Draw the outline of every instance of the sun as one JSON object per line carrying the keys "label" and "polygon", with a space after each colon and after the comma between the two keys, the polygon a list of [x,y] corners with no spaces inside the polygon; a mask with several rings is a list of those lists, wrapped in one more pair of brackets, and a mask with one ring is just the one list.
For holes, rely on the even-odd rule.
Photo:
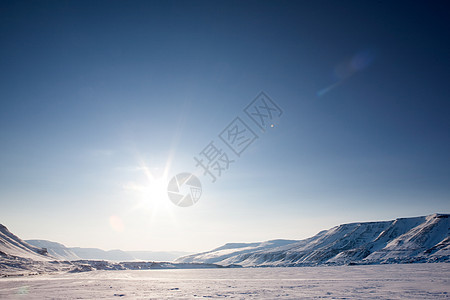
{"label": "sun", "polygon": [[136,174],[135,180],[125,185],[125,189],[130,193],[130,199],[135,203],[130,208],[129,212],[139,212],[148,214],[151,218],[167,216],[172,217],[174,206],[168,197],[167,187],[168,185],[168,176],[171,164],[171,157],[168,158],[163,167],[157,166],[150,167],[140,155],[137,155],[137,163],[136,170],[138,171]]}
{"label": "sun", "polygon": [[167,184],[167,178],[161,177],[157,178],[153,178],[148,182],[148,186],[145,189],[145,198],[147,198],[150,203],[159,204],[161,204],[168,203]]}
{"label": "sun", "polygon": [[170,164],[170,159],[166,163],[162,172],[152,172],[150,168],[141,159],[140,164],[140,168],[145,175],[144,192],[144,200],[145,204],[150,206],[153,211],[154,212],[161,209],[167,209],[170,205],[167,192],[168,176]]}
{"label": "sun", "polygon": [[142,228],[161,228],[161,230],[169,230],[172,228],[180,228],[178,217],[177,207],[170,201],[167,189],[171,163],[171,156],[168,157],[164,164],[154,160],[149,163],[140,155],[136,155],[136,164],[128,169],[126,183],[121,185],[123,193],[122,196],[123,201],[119,211],[114,212],[109,219],[109,225],[116,233],[123,233],[132,230],[142,230]]}

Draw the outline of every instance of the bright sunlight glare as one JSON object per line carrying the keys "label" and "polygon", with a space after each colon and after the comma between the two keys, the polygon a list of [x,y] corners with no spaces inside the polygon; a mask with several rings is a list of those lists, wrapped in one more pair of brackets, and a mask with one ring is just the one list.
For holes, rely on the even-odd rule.
{"label": "bright sunlight glare", "polygon": [[175,223],[173,211],[175,207],[169,200],[167,192],[168,176],[171,160],[170,156],[167,160],[162,171],[156,171],[159,169],[152,170],[144,160],[141,155],[137,155],[138,159],[138,173],[141,180],[136,179],[138,183],[132,182],[127,184],[125,188],[132,193],[137,200],[136,204],[132,207],[130,212],[138,210],[142,211],[149,215],[151,221],[152,221],[158,218],[169,218]]}

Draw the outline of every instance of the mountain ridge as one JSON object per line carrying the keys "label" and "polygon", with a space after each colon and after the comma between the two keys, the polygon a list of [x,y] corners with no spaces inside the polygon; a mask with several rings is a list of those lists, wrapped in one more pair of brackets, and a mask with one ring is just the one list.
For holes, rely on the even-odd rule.
{"label": "mountain ridge", "polygon": [[[172,263],[166,262],[156,263],[142,257],[153,254],[147,251],[131,251],[127,252],[119,250],[106,251],[95,248],[67,248],[63,244],[41,240],[22,240],[9,231],[5,226],[0,224],[0,270],[41,270],[42,272],[64,270],[80,271],[98,269],[184,268],[241,266],[248,267],[303,266],[358,264],[367,264],[431,262],[450,262],[450,214],[434,214],[426,216],[403,218],[387,221],[358,222],[343,224],[321,231],[314,236],[301,240],[287,240],[279,239],[261,242],[245,243],[229,243],[209,251],[184,256],[177,259]],[[116,263],[98,258],[82,258],[79,250],[103,253],[126,255],[133,257],[129,261]]]}
{"label": "mountain ridge", "polygon": [[208,251],[179,258],[175,262],[201,263],[205,262],[225,265],[236,264],[249,267],[262,266],[311,266],[327,264],[362,264],[419,262],[450,261],[449,214],[436,214],[432,215],[397,219],[388,221],[357,222],[342,224],[320,232],[314,236],[306,239],[272,247],[262,247],[265,242],[257,243],[248,243],[244,252],[243,247],[235,248],[228,247],[227,251],[221,250],[224,246]]}
{"label": "mountain ridge", "polygon": [[27,240],[24,241],[34,246],[47,249],[48,253],[59,260],[66,260],[70,261],[81,260],[105,260],[121,262],[130,261],[138,261],[142,260],[151,261],[172,261],[176,258],[190,254],[189,252],[175,251],[126,251],[118,249],[109,250],[105,250],[98,248],[72,247],[67,247],[63,244],[46,240]]}
{"label": "mountain ridge", "polygon": [[21,257],[38,261],[49,261],[54,259],[54,257],[50,256],[46,250],[39,247],[34,246],[24,241],[9,231],[6,226],[0,224],[0,258],[5,257]]}
{"label": "mountain ridge", "polygon": [[[35,275],[48,273],[63,272],[74,273],[98,270],[138,270],[161,269],[187,269],[210,268],[222,268],[225,266],[210,264],[199,264],[145,261],[134,261],[116,262],[101,260],[89,260],[81,259],[69,261],[61,259],[62,257],[75,254],[72,252],[67,252],[68,248],[59,243],[42,240],[31,240],[42,246],[52,246],[54,249],[41,248],[37,246],[33,246],[12,233],[5,226],[0,224],[0,277]],[[227,266],[230,267],[239,267],[237,266]],[[54,256],[49,254],[53,252]]]}

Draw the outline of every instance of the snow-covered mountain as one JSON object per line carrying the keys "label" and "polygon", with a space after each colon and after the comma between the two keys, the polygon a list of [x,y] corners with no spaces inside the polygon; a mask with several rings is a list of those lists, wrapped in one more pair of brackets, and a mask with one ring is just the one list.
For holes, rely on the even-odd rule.
{"label": "snow-covered mountain", "polygon": [[175,260],[179,262],[190,263],[198,262],[200,261],[206,263],[215,263],[223,261],[234,256],[243,254],[252,253],[259,251],[272,249],[292,244],[298,242],[297,240],[284,240],[281,239],[277,240],[272,240],[264,242],[248,243],[228,243],[220,247],[207,252],[205,252],[198,254],[187,255]]}
{"label": "snow-covered mountain", "polygon": [[112,250],[108,250],[108,251],[97,248],[65,247],[65,245],[58,243],[45,240],[26,240],[27,243],[40,248],[46,248],[49,254],[55,257],[59,260],[66,260],[70,261],[79,260],[105,260],[121,262],[130,261],[172,261],[179,257],[180,257],[191,253],[172,251],[134,251]]}
{"label": "snow-covered mountain", "polygon": [[56,259],[49,255],[46,250],[29,244],[10,232],[4,225],[0,224],[0,258],[7,258],[20,257],[37,261],[48,261]]}
{"label": "snow-covered mountain", "polygon": [[345,224],[323,231],[308,239],[297,241],[286,241],[282,246],[273,241],[261,243],[241,244],[228,244],[224,246],[207,252],[181,257],[175,262],[214,263],[223,265],[238,264],[244,266],[305,266],[325,264],[358,264],[391,263],[450,261],[450,240],[449,236],[450,224],[450,214],[435,214],[427,216],[410,218],[401,218],[391,221],[369,222]]}
{"label": "snow-covered mountain", "polygon": [[70,248],[77,256],[83,259],[94,260],[99,260],[122,261],[131,261],[135,259],[130,255],[124,251],[120,250],[108,250],[108,251],[97,248],[86,248],[74,247]]}
{"label": "snow-covered mountain", "polygon": [[158,251],[132,251],[114,250],[110,250],[106,251],[101,249],[95,248],[86,248],[75,247],[71,248],[68,248],[72,251],[79,257],[83,259],[99,260],[122,261],[137,261],[141,260],[152,261],[172,261],[181,256],[188,254],[190,254],[186,252],[166,251],[156,252]]}
{"label": "snow-covered mountain", "polygon": [[[415,262],[450,262],[450,214],[434,214],[428,216],[409,218],[402,218],[390,221],[370,222],[345,224],[323,231],[312,237],[304,240],[274,240],[257,243],[231,243],[207,252],[181,257],[173,263],[164,262],[138,261],[139,257],[149,257],[153,252],[141,251],[128,252],[119,250],[107,251],[84,248],[70,248],[58,243],[40,240],[24,241],[10,232],[5,226],[0,225],[0,277],[10,274],[61,272],[78,272],[94,270],[116,270],[170,268],[212,268],[230,266],[310,266],[325,264],[339,265],[346,264],[408,263]],[[123,262],[112,262],[117,259],[123,259]],[[86,260],[83,256],[90,256]]]}
{"label": "snow-covered mountain", "polygon": [[47,249],[48,253],[54,257],[59,260],[78,260],[83,259],[83,258],[79,256],[71,249],[62,244],[45,240],[26,240],[26,242],[36,247],[43,248]]}
{"label": "snow-covered mountain", "polygon": [[[159,269],[187,269],[210,268],[223,268],[223,265],[207,264],[183,263],[160,262],[148,261],[136,261],[136,257],[132,257],[134,261],[115,262],[102,260],[92,260],[80,259],[78,255],[70,249],[61,244],[42,240],[29,240],[33,245],[21,239],[12,233],[4,226],[0,224],[0,278],[10,276],[51,273],[58,272],[68,272],[72,273],[99,270],[136,270]],[[153,252],[137,251],[136,256],[148,255]],[[94,253],[111,252],[113,256],[116,251],[104,251],[99,249],[95,249]],[[116,250],[125,253],[123,251]]]}

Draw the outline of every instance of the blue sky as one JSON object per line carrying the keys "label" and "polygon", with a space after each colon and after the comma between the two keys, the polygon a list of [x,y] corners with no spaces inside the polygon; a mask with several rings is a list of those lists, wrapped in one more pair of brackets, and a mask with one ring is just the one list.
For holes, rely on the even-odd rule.
{"label": "blue sky", "polygon": [[[449,17],[443,3],[332,1],[229,1],[225,2],[147,1],[2,1],[0,12],[0,221],[23,238],[40,238],[61,242],[69,246],[98,247],[106,249],[202,251],[229,242],[257,241],[278,238],[304,239],[323,229],[346,222],[388,219],[450,211],[450,92],[448,72],[450,65],[448,42]],[[263,90],[284,110],[275,127],[259,135],[259,139],[247,149],[215,183],[202,176],[203,194],[198,203],[188,208],[175,207],[164,193],[168,179],[181,172],[195,172],[194,157],[237,116],[245,116],[243,109]]]}

